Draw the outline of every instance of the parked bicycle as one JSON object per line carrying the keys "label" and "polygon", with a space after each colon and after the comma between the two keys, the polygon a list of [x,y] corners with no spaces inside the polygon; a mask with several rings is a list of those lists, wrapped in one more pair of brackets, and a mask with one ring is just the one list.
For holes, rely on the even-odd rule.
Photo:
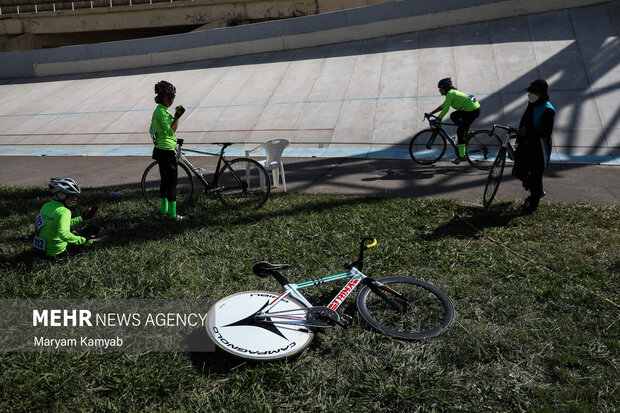
{"label": "parked bicycle", "polygon": [[483,207],[486,208],[491,204],[497,192],[504,170],[507,153],[511,160],[515,160],[515,148],[510,144],[509,139],[516,137],[517,130],[510,126],[494,124],[492,129],[489,133],[499,138],[495,132],[497,128],[505,130],[506,132],[497,156],[489,173],[483,196]]}
{"label": "parked bicycle", "polygon": [[[176,152],[179,175],[177,181],[177,203],[180,208],[186,207],[192,199],[194,192],[193,174],[204,187],[203,192],[208,196],[216,194],[225,207],[237,210],[252,210],[260,208],[268,199],[271,187],[269,177],[264,168],[255,160],[248,158],[237,158],[229,160],[224,156],[226,148],[233,143],[214,143],[223,147],[216,153],[195,149],[184,148],[181,152],[181,146],[177,146]],[[157,162],[153,162],[144,171],[141,182],[142,195],[150,206],[159,210],[159,188],[161,179]],[[204,169],[195,167],[185,156],[186,152],[215,156],[219,157],[211,183],[203,175]]]}
{"label": "parked bicycle", "polygon": [[[458,155],[458,148],[457,144],[450,134],[445,130],[444,126],[458,126],[451,123],[437,122],[438,118],[430,114],[425,114],[423,118],[429,122],[429,128],[423,130],[414,135],[410,142],[409,151],[411,158],[416,162],[423,165],[429,165],[434,163],[441,159],[447,148],[447,142],[451,145]],[[466,136],[466,158],[469,164],[480,170],[487,170],[491,168],[493,160],[501,145],[501,141],[497,135],[490,134],[488,130],[469,131]]]}
{"label": "parked bicycle", "polygon": [[[352,323],[352,317],[336,312],[358,285],[364,285],[357,296],[357,307],[362,317],[374,328],[390,336],[405,340],[415,340],[436,337],[445,332],[455,319],[455,308],[449,297],[438,288],[427,282],[407,277],[389,277],[376,280],[362,273],[364,252],[378,244],[372,236],[361,239],[358,259],[344,265],[347,271],[299,283],[291,283],[279,272],[289,268],[289,264],[272,264],[262,261],[252,267],[253,274],[263,278],[272,276],[284,287],[284,292],[252,291],[239,292],[221,299],[212,306],[207,315],[206,330],[212,341],[221,349],[235,356],[256,360],[276,360],[288,358],[299,354],[309,345],[317,332],[335,325],[346,328]],[[347,283],[327,306],[314,306],[301,294],[300,289],[315,286],[349,277]]]}

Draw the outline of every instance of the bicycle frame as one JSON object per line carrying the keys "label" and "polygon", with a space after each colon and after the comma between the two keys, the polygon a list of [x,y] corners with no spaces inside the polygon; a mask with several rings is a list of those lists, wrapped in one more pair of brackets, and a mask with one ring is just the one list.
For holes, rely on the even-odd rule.
{"label": "bicycle frame", "polygon": [[[322,284],[350,277],[348,282],[331,301],[327,306],[330,310],[336,311],[346,300],[360,283],[385,290],[402,298],[402,295],[381,283],[367,276],[353,266],[348,272],[331,275],[299,283],[287,283],[283,285],[285,291],[279,296],[269,303],[256,315],[256,320],[274,322],[280,324],[284,324],[310,326],[316,326],[313,324],[305,322],[306,318],[305,316],[290,315],[277,312],[270,312],[279,302],[289,295],[302,303],[309,308],[314,307],[299,291],[299,289]],[[399,310],[399,306],[386,296],[384,296],[387,302]],[[383,295],[380,291],[379,294]]]}
{"label": "bicycle frame", "polygon": [[267,320],[273,322],[278,318],[277,324],[286,324],[309,325],[308,323],[304,323],[305,317],[301,316],[281,314],[277,312],[269,313],[280,301],[289,295],[302,303],[309,308],[314,307],[299,291],[299,289],[318,285],[351,277],[349,281],[332,300],[327,307],[334,311],[338,309],[348,297],[362,281],[368,277],[354,267],[350,271],[343,273],[335,274],[299,283],[288,283],[283,286],[285,291],[271,302],[256,315],[256,320]]}
{"label": "bicycle frame", "polygon": [[506,132],[503,139],[502,143],[502,147],[506,149],[509,155],[510,159],[515,159],[515,150],[508,140],[516,136],[516,131],[513,127],[499,124],[494,124],[491,133],[495,133],[496,128],[505,130]]}
{"label": "bicycle frame", "polygon": [[[227,145],[224,145],[220,151],[216,153],[195,149],[190,149],[186,148],[181,150],[180,146],[177,150],[177,162],[182,161],[199,179],[205,187],[208,194],[215,192],[220,191],[221,187],[213,187],[212,183],[214,182],[219,173],[223,162],[226,167],[229,163],[224,156],[224,152]],[[218,160],[211,184],[205,179],[200,170],[201,168],[194,167],[185,155],[185,152],[189,152],[212,156],[217,156]]]}
{"label": "bicycle frame", "polygon": [[431,137],[426,145],[429,150],[433,144],[436,138],[437,134],[442,134],[444,137],[451,145],[455,150],[459,150],[456,142],[449,132],[442,127],[445,126],[457,126],[456,124],[450,123],[439,122],[439,123],[435,125],[431,125],[430,122],[432,118],[438,119],[435,115],[425,116],[425,120],[426,118],[429,122],[429,126],[431,129],[436,131],[436,134],[431,135]]}

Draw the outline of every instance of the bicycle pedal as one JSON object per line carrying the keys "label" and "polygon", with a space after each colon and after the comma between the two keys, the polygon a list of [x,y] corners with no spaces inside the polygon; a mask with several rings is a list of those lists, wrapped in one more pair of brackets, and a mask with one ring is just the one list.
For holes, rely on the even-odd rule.
{"label": "bicycle pedal", "polygon": [[342,314],[340,317],[340,322],[342,327],[346,329],[350,327],[353,322],[353,317],[350,317],[352,316],[346,314]]}

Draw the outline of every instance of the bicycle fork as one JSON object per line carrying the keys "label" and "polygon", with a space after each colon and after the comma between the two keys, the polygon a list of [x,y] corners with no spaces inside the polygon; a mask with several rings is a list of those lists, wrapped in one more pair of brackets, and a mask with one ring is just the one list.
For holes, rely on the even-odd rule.
{"label": "bicycle fork", "polygon": [[[403,314],[409,304],[409,302],[405,296],[392,289],[381,283],[369,277],[367,277],[364,281],[367,286],[376,294],[380,297],[397,311]],[[397,303],[389,296],[385,292],[389,293],[400,300],[403,305],[401,306]]]}
{"label": "bicycle fork", "polygon": [[431,136],[425,146],[426,146],[426,148],[430,150],[432,147],[436,139],[439,132],[435,131]]}

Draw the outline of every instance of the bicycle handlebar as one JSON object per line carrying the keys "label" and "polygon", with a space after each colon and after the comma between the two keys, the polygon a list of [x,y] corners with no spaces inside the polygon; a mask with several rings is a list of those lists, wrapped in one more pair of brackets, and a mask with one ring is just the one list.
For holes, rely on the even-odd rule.
{"label": "bicycle handlebar", "polygon": [[[366,250],[369,249],[374,248],[378,243],[376,239],[371,237],[365,237],[362,241],[362,245],[364,246]],[[367,240],[372,242],[370,244],[364,245]]]}
{"label": "bicycle handlebar", "polygon": [[350,270],[355,266],[361,272],[363,265],[363,259],[364,251],[373,248],[377,245],[377,241],[373,236],[368,236],[363,238],[360,242],[360,249],[358,259],[354,261],[345,264],[345,269]]}
{"label": "bicycle handlebar", "polygon": [[514,127],[505,125],[498,124],[494,124],[492,129],[492,133],[494,133],[496,128],[503,129],[510,133],[515,133],[518,131]]}

